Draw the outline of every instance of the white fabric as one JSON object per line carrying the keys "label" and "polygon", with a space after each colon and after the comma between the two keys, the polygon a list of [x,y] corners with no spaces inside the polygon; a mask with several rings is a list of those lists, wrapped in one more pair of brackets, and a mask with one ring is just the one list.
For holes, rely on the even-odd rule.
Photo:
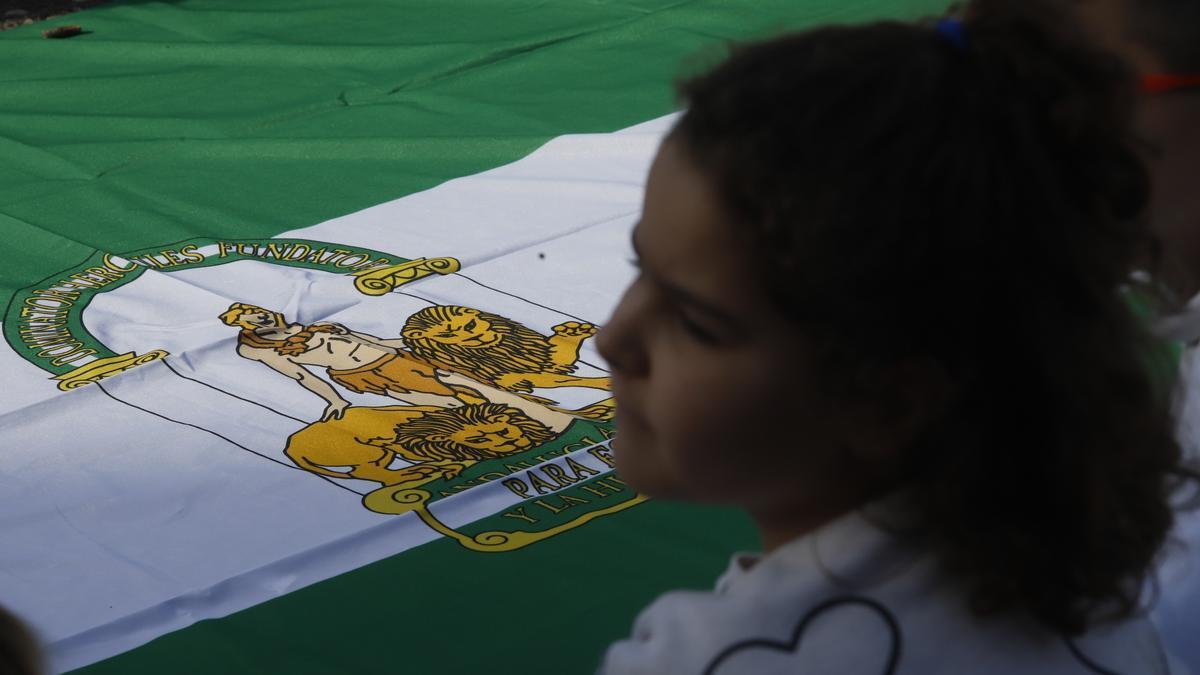
{"label": "white fabric", "polygon": [[[1200,673],[1200,641],[1197,637],[1200,626],[1200,486],[1187,486],[1179,498],[1180,509],[1177,513],[1175,527],[1158,574],[1159,594],[1151,617],[1160,628],[1167,650],[1178,663],[1178,668],[1189,668],[1187,672]],[[1177,314],[1161,318],[1154,325],[1154,332],[1165,339],[1176,340],[1184,344],[1179,373],[1179,383],[1175,405],[1178,438],[1187,461],[1193,468],[1200,469],[1200,348],[1196,345],[1200,337],[1200,294]]]}
{"label": "white fabric", "polygon": [[1038,627],[1032,620],[1016,618],[975,619],[966,607],[961,589],[939,572],[932,554],[910,543],[918,539],[878,525],[886,503],[869,510],[848,514],[810,535],[790,542],[766,557],[736,556],[713,592],[675,591],[660,597],[637,618],[631,638],[611,645],[599,672],[603,675],[885,675],[991,674],[1056,675],[1115,673],[1123,675],[1157,675],[1169,672],[1153,625],[1142,618],[1100,628],[1073,642],[1090,666],[1074,653],[1066,640]]}
{"label": "white fabric", "polygon": [[[1176,524],[1159,572],[1159,598],[1151,616],[1159,626],[1168,651],[1193,673],[1200,673],[1200,543],[1200,486],[1190,485],[1178,497],[1181,508],[1176,515]],[[1179,440],[1187,461],[1193,469],[1200,469],[1200,349],[1193,343],[1185,347],[1180,366],[1180,381],[1176,410]],[[1200,322],[1200,308],[1194,300],[1187,313],[1194,318],[1179,317],[1175,325],[1185,325]],[[1188,333],[1182,338],[1194,342],[1200,335]]]}

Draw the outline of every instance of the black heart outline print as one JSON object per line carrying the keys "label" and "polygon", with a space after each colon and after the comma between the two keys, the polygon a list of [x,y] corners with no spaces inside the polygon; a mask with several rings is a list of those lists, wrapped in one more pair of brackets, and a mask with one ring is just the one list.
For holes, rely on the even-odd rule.
{"label": "black heart outline print", "polygon": [[703,675],[714,675],[716,670],[722,663],[743,650],[759,648],[788,653],[797,653],[804,633],[815,618],[837,607],[847,605],[861,605],[873,611],[883,619],[889,630],[892,640],[891,648],[885,668],[882,675],[893,675],[899,663],[902,649],[902,637],[899,623],[887,608],[873,599],[856,596],[843,596],[826,600],[815,607],[803,616],[795,628],[788,642],[765,639],[754,639],[742,641],[732,644],[717,655],[703,671]]}

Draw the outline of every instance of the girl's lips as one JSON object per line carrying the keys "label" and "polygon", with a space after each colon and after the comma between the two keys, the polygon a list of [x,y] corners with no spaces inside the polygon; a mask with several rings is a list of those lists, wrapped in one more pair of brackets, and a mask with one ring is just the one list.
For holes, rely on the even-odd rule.
{"label": "girl's lips", "polygon": [[644,409],[638,397],[631,393],[628,385],[619,374],[613,372],[610,377],[610,391],[615,402],[615,417],[618,433],[623,429],[633,429],[638,430],[648,428],[647,418],[644,413]]}
{"label": "girl's lips", "polygon": [[619,418],[631,417],[636,415],[637,406],[628,393],[628,391],[620,382],[618,376],[614,374],[610,378],[610,392],[615,403],[616,416]]}
{"label": "girl's lips", "polygon": [[640,429],[645,428],[646,424],[644,416],[640,414],[636,405],[628,402],[628,399],[617,398],[615,418],[618,431],[625,429],[634,428]]}

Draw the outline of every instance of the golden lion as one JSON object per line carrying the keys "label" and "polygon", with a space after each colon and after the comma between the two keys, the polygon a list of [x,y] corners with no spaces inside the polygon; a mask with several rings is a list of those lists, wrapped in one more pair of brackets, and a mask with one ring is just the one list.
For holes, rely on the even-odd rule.
{"label": "golden lion", "polygon": [[[347,408],[342,417],[313,423],[290,436],[284,453],[298,466],[313,473],[336,478],[353,478],[378,482],[384,486],[417,485],[436,477],[451,478],[478,461],[505,456],[531,448],[554,438],[558,432],[533,419],[518,409],[500,404],[487,403],[451,408],[416,406],[355,407]],[[397,456],[415,464],[394,469],[388,467]]]}
{"label": "golden lion", "polygon": [[436,305],[418,311],[408,318],[401,332],[405,344],[414,355],[447,370],[451,370],[507,391],[529,393],[535,388],[584,387],[607,390],[611,385],[608,377],[580,377],[574,375],[581,343],[599,330],[591,323],[568,322],[552,327],[553,335],[548,337],[505,317],[462,306]]}

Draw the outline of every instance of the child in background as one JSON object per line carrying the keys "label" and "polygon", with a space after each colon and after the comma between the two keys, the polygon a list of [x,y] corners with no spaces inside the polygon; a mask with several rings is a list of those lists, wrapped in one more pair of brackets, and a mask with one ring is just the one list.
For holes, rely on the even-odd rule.
{"label": "child in background", "polygon": [[1154,626],[1137,615],[1143,582],[1172,524],[1170,500],[1179,459],[1165,390],[1146,368],[1153,344],[1120,292],[1150,244],[1136,223],[1147,197],[1146,177],[1129,130],[1133,94],[1117,61],[1079,47],[1066,19],[1040,3],[979,0],[963,21],[825,28],[738,48],[727,62],[681,87],[687,109],[661,148],[650,173],[642,218],[632,236],[641,271],[597,341],[612,370],[618,414],[617,467],[624,480],[651,496],[739,505],[761,531],[763,554],[736,556],[713,592],[668,592],[640,614],[630,637],[611,646],[600,669],[604,675],[778,673],[857,675],[1167,673]]}
{"label": "child in background", "polygon": [[[1127,60],[1142,78],[1143,85],[1138,107],[1137,129],[1147,143],[1147,159],[1152,174],[1153,192],[1150,213],[1151,227],[1161,240],[1166,280],[1184,301],[1200,292],[1200,173],[1200,0],[1071,0],[1095,41]],[[1173,333],[1188,341],[1200,338],[1200,311],[1188,323],[1175,322]]]}
{"label": "child in background", "polygon": [[41,659],[35,638],[25,625],[0,605],[0,675],[38,675],[42,672]]}
{"label": "child in background", "polygon": [[[1160,318],[1155,327],[1162,335],[1185,343],[1182,371],[1183,386],[1176,407],[1180,441],[1194,468],[1200,461],[1200,349],[1200,251],[1200,0],[1071,0],[1094,40],[1125,59],[1143,79],[1136,126],[1145,143],[1152,181],[1150,227],[1160,239],[1166,280],[1182,304],[1190,299],[1183,311]],[[1195,672],[1200,672],[1200,641],[1196,640],[1200,617],[1200,511],[1183,512],[1173,536],[1183,544],[1172,548],[1161,572],[1161,599],[1154,613],[1167,646]]]}

